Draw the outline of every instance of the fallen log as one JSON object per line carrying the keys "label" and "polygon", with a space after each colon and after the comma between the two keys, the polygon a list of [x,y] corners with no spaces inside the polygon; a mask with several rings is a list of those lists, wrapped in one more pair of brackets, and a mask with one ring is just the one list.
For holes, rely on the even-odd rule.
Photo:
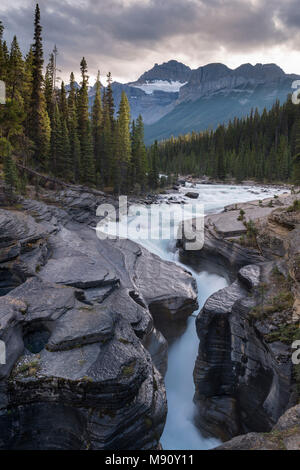
{"label": "fallen log", "polygon": [[27,167],[19,163],[16,163],[16,165],[19,169],[24,171],[31,175],[59,186],[69,188],[77,191],[84,192],[88,192],[97,196],[103,196],[107,195],[103,192],[89,187],[87,187],[80,185],[76,185],[64,182],[57,178],[42,174],[37,171]]}

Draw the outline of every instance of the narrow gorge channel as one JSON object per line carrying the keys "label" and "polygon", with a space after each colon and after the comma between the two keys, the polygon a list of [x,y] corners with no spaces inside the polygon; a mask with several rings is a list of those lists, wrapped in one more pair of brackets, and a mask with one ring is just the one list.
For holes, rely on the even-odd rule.
{"label": "narrow gorge channel", "polygon": [[[175,240],[146,239],[142,237],[138,242],[150,251],[164,259],[178,264],[192,273],[197,283],[199,309],[189,318],[184,332],[180,331],[177,336],[169,346],[168,357],[168,369],[165,377],[168,405],[168,413],[165,428],[161,440],[163,448],[167,450],[202,449],[209,449],[219,444],[217,439],[203,437],[194,423],[194,408],[193,399],[194,391],[193,372],[199,344],[195,324],[195,318],[209,296],[230,283],[226,272],[219,272],[213,263],[209,263],[204,267],[191,266],[186,260],[180,259],[176,246]],[[184,195],[191,190],[199,193],[199,197],[192,203],[203,204],[205,214],[221,212],[226,205],[271,197],[276,194],[281,194],[284,190],[271,187],[220,185],[206,185],[196,184],[190,190],[190,185],[180,188],[177,192],[161,196],[161,204],[155,206],[154,210],[163,212],[162,205],[166,203],[174,209],[176,224],[180,223],[182,215],[180,208],[180,203],[187,203],[192,201]],[[147,215],[139,216],[139,229],[141,234],[146,229]],[[119,225],[119,235],[125,234],[126,227],[120,220]],[[156,229],[161,230],[161,225],[167,222],[162,215],[160,225]],[[129,224],[135,224],[135,218],[129,219]],[[189,217],[187,211],[184,211],[185,217]]]}

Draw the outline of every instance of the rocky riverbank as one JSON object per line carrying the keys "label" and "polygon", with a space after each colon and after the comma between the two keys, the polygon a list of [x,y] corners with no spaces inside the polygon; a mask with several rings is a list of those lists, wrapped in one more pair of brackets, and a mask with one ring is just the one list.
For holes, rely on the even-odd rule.
{"label": "rocky riverbank", "polygon": [[189,272],[171,263],[166,262],[129,240],[99,240],[94,229],[97,222],[94,211],[101,202],[109,202],[104,194],[79,188],[56,192],[47,191],[40,195],[40,200],[22,199],[12,207],[4,200],[0,213],[0,338],[6,344],[6,365],[0,365],[0,449],[156,449],[164,426],[167,409],[163,377],[167,362],[167,343],[160,331],[160,322],[183,320],[197,308],[196,285]]}
{"label": "rocky riverbank", "polygon": [[203,175],[202,177],[197,177],[190,175],[179,175],[176,183],[173,188],[177,188],[181,185],[189,187],[193,187],[199,185],[218,185],[218,184],[222,185],[226,184],[227,185],[232,185],[236,186],[238,185],[243,186],[247,186],[256,187],[254,186],[269,188],[269,187],[276,188],[281,188],[286,189],[290,192],[292,185],[285,183],[261,183],[254,180],[244,180],[238,184],[235,178],[229,178],[222,180],[217,179]]}
{"label": "rocky riverbank", "polygon": [[251,433],[239,436],[236,437],[216,448],[216,450],[300,450],[300,405],[296,405],[285,412],[278,421],[269,433]]}
{"label": "rocky riverbank", "polygon": [[[221,214],[207,216],[205,222],[205,244],[200,252],[186,252],[182,243],[181,250],[185,257],[190,257],[193,263],[214,262],[230,274],[232,285],[212,295],[207,301],[198,316],[196,323],[200,344],[194,371],[195,401],[197,408],[197,422],[200,428],[210,435],[218,436],[223,440],[252,431],[265,433],[272,430],[283,413],[299,401],[299,369],[292,364],[291,357],[292,352],[291,345],[295,339],[299,339],[300,301],[299,273],[300,261],[300,205],[294,202],[300,195],[283,195],[272,199],[228,206]],[[233,441],[232,448],[243,447],[244,437]],[[230,448],[230,443],[224,447]]]}

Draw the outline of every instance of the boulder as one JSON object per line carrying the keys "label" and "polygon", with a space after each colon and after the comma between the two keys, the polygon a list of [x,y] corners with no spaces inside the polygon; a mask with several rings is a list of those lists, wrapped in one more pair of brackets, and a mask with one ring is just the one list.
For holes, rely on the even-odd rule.
{"label": "boulder", "polygon": [[236,437],[216,448],[215,450],[300,450],[300,404],[287,410],[279,420],[270,433],[250,433]]}
{"label": "boulder", "polygon": [[198,199],[199,195],[199,193],[193,192],[189,192],[185,193],[185,196],[191,199]]}

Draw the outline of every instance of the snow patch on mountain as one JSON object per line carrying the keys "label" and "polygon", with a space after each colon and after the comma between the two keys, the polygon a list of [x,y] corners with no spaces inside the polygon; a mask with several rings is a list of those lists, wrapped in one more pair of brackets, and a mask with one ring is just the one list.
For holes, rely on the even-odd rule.
{"label": "snow patch on mountain", "polygon": [[147,94],[151,94],[155,91],[171,92],[172,93],[179,92],[180,88],[188,82],[181,83],[183,82],[178,81],[156,80],[152,81],[146,81],[145,83],[139,84],[129,85],[142,90]]}

